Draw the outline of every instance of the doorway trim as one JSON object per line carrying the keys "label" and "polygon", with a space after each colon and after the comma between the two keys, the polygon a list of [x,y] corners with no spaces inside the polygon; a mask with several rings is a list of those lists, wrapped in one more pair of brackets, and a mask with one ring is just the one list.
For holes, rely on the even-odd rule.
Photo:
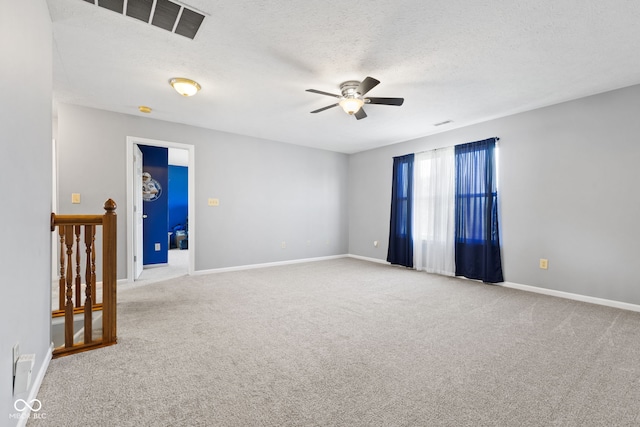
{"label": "doorway trim", "polygon": [[188,253],[189,259],[188,274],[193,275],[195,268],[195,231],[196,227],[195,216],[195,145],[130,136],[126,136],[126,192],[127,210],[126,214],[127,234],[127,282],[134,282],[134,243],[133,228],[134,214],[133,210],[134,198],[133,190],[134,180],[133,146],[138,144],[151,146],[182,149],[187,150],[189,154],[188,165],[188,213],[189,235],[189,249]]}

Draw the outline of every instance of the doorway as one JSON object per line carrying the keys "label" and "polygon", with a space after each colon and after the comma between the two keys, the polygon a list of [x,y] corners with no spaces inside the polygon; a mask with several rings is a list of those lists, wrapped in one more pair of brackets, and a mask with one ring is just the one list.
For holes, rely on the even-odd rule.
{"label": "doorway", "polygon": [[[194,185],[194,153],[195,149],[193,145],[134,137],[127,137],[127,255],[127,281],[132,282],[137,280],[146,282],[162,280],[186,274],[193,274],[195,267],[195,256]],[[187,212],[184,226],[185,230],[188,223],[188,250],[183,243],[183,248],[170,249],[172,242],[170,233],[162,244],[167,244],[168,253],[167,262],[150,268],[141,268],[144,263],[142,228],[144,228],[144,218],[143,201],[141,195],[143,173],[139,156],[139,146],[168,148],[170,153],[174,154],[169,163],[186,168],[187,178]]]}

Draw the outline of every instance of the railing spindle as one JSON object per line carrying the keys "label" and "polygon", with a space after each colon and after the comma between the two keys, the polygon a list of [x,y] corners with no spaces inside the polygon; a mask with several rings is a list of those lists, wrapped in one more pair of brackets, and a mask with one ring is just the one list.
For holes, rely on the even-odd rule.
{"label": "railing spindle", "polygon": [[92,253],[92,245],[93,235],[95,228],[91,225],[85,225],[84,230],[84,238],[86,258],[85,277],[85,284],[84,319],[84,340],[85,344],[91,343],[93,339],[92,334],[93,295],[92,290],[93,289],[91,261]]}
{"label": "railing spindle", "polygon": [[78,224],[74,227],[76,244],[75,243],[76,252],[75,250],[76,258],[76,266],[75,289],[75,307],[81,307],[82,301],[82,296],[81,287],[82,283],[81,274],[81,261],[80,240],[81,228]]}
{"label": "railing spindle", "polygon": [[96,227],[92,225],[91,249],[91,283],[94,305],[97,301],[96,278],[96,258],[95,241]]}
{"label": "railing spindle", "polygon": [[64,310],[65,306],[65,294],[66,290],[65,273],[66,275],[65,266],[65,255],[64,232],[64,227],[59,227],[60,253],[60,261],[59,294],[59,310]]}
{"label": "railing spindle", "polygon": [[73,306],[73,292],[72,288],[73,280],[72,263],[73,245],[74,241],[73,236],[73,226],[67,224],[64,228],[67,259],[66,280],[66,293],[65,316],[65,347],[69,348],[73,346],[74,325],[73,322],[74,313]]}

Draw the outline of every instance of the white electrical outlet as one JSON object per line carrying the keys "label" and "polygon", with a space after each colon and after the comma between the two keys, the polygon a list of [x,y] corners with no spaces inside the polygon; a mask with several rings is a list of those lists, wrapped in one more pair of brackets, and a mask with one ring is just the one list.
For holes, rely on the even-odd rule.
{"label": "white electrical outlet", "polygon": [[284,240],[281,244],[281,248],[284,249],[286,248],[286,243]]}
{"label": "white electrical outlet", "polygon": [[18,395],[26,392],[30,388],[33,368],[35,361],[35,354],[24,354],[19,357],[16,363],[16,371],[14,381],[14,387],[13,394]]}
{"label": "white electrical outlet", "polygon": [[160,251],[161,249],[161,244],[159,243],[155,243],[155,251]]}

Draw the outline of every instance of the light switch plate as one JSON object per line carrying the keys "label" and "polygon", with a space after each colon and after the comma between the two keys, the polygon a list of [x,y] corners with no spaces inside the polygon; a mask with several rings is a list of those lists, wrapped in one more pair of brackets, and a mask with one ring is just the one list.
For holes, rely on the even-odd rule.
{"label": "light switch plate", "polygon": [[71,197],[72,201],[71,199],[72,204],[80,204],[81,202],[81,198],[80,193],[72,193]]}

